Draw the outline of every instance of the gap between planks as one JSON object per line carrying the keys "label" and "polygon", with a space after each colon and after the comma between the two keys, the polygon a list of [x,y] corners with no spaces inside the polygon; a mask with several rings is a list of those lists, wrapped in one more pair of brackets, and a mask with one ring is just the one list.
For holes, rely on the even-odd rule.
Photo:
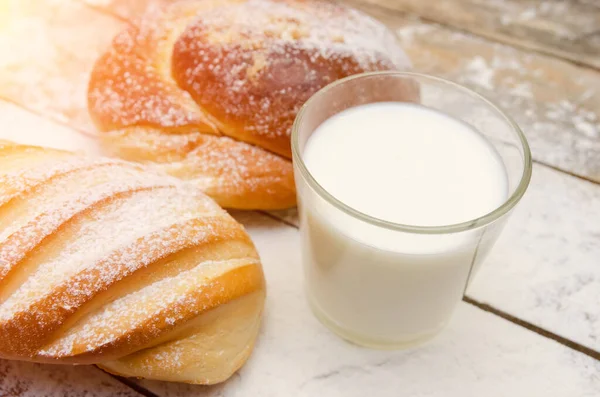
{"label": "gap between planks", "polygon": [[532,163],[534,163],[553,170],[568,176],[573,177],[586,182],[596,185],[600,185],[600,181],[595,180],[583,175],[577,174],[568,170],[564,170],[558,167],[543,161],[532,159]]}
{"label": "gap between planks", "polygon": [[579,344],[552,332],[516,317],[501,310],[495,308],[488,304],[473,299],[466,295],[464,295],[462,300],[465,302],[482,310],[502,318],[510,322],[542,336],[546,338],[551,339],[560,344],[594,359],[600,361],[600,352],[594,350]]}
{"label": "gap between planks", "polygon": [[[500,37],[497,35],[486,33],[485,29],[479,29],[473,26],[471,29],[462,27],[456,23],[449,22],[443,18],[430,17],[424,13],[417,10],[402,8],[402,5],[391,6],[386,3],[382,3],[372,0],[348,0],[344,2],[359,6],[361,5],[378,9],[383,12],[391,12],[399,15],[418,18],[424,22],[441,26],[454,31],[478,37],[493,42],[510,46],[526,51],[559,59],[577,66],[596,71],[600,71],[600,66],[578,59],[559,49],[550,50],[531,42],[530,43],[524,42],[517,37],[505,36]],[[587,33],[586,36],[592,36],[599,33],[600,29]]]}
{"label": "gap between planks", "polygon": [[[600,361],[600,352],[599,352],[563,337],[557,334],[507,313],[488,304],[476,300],[464,294],[462,301],[503,319],[537,334],[545,338],[550,339],[570,349],[574,350],[591,358]],[[275,221],[298,230],[298,226],[290,222],[280,218],[266,211],[254,211]],[[591,181],[592,183],[597,184],[597,182]]]}
{"label": "gap between planks", "polygon": [[161,397],[137,383],[131,378],[127,378],[112,374],[108,372],[97,366],[94,366],[99,370],[105,373],[117,381],[132,389],[136,392],[146,397]]}
{"label": "gap between planks", "polygon": [[[488,35],[476,30],[471,30],[465,29],[453,24],[449,24],[442,21],[417,14],[403,11],[395,11],[404,15],[416,16],[425,22],[438,25],[454,31],[482,38],[483,39],[497,43],[511,46],[515,48],[545,56],[547,56],[567,62],[579,67],[595,71],[600,71],[600,67],[577,60],[551,51],[547,51],[539,48],[527,46],[519,43],[518,40],[500,40],[496,37],[492,35]],[[382,6],[369,3],[369,5],[372,5],[386,11],[392,11],[392,9]]]}

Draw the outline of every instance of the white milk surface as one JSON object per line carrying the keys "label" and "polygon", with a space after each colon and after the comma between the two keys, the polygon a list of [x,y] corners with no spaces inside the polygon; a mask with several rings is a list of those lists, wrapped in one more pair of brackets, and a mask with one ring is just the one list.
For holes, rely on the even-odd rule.
{"label": "white milk surface", "polygon": [[374,217],[402,224],[425,226],[449,225],[474,219],[494,210],[506,200],[507,180],[504,167],[494,148],[476,131],[464,123],[444,114],[418,105],[398,103],[378,103],[352,108],[333,117],[322,124],[310,138],[304,152],[304,160],[309,170],[318,183],[339,200],[351,207]]}
{"label": "white milk surface", "polygon": [[[325,121],[308,140],[303,155],[308,170],[322,187],[343,203],[365,214],[381,219],[406,225],[433,226],[449,225],[473,220],[498,208],[507,199],[508,183],[502,160],[488,141],[470,126],[445,114],[418,105],[401,103],[376,103],[349,109]],[[477,263],[492,243],[501,225],[492,226],[486,238],[481,239],[483,229],[454,234],[430,235],[403,233],[372,225],[350,216],[323,200],[311,188],[300,186],[301,219],[308,293],[316,313],[323,321],[347,338],[366,345],[388,347],[410,344],[435,334],[443,327],[463,293],[473,264]]]}

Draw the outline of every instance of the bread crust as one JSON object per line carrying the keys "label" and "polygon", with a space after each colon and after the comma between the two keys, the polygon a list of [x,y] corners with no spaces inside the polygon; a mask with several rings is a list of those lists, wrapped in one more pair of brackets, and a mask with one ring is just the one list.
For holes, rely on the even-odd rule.
{"label": "bread crust", "polygon": [[[100,365],[119,375],[207,384],[223,381],[242,365],[252,350],[260,322],[265,293],[264,279],[258,254],[243,228],[214,202],[194,187],[175,178],[144,170],[138,165],[117,160],[90,159],[68,152],[14,144],[2,140],[0,147],[0,357],[38,362]],[[188,345],[183,357],[176,347],[182,344]],[[161,372],[160,360],[168,364]]]}
{"label": "bread crust", "polygon": [[296,113],[309,97],[327,84],[350,75],[372,71],[408,69],[410,64],[391,32],[382,24],[354,9],[322,0],[206,0],[202,1],[181,1],[148,13],[140,21],[117,36],[108,52],[97,61],[91,76],[88,94],[89,109],[107,152],[129,160],[150,162],[181,178],[198,181],[198,186],[224,207],[245,209],[280,209],[295,206],[295,192],[291,161],[290,132]]}

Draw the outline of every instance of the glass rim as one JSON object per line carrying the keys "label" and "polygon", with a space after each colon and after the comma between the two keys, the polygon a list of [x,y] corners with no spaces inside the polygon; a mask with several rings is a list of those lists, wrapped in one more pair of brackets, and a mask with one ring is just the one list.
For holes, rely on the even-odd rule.
{"label": "glass rim", "polygon": [[[392,230],[417,234],[445,234],[466,231],[490,224],[509,212],[520,200],[524,194],[530,182],[532,171],[532,161],[530,148],[527,140],[523,132],[516,122],[493,102],[484,96],[462,85],[446,79],[421,73],[394,71],[378,71],[352,75],[329,84],[318,91],[309,98],[300,109],[293,123],[291,137],[292,158],[294,163],[300,171],[302,178],[323,198],[330,204],[353,217],[370,224]],[[378,76],[412,77],[417,79],[434,81],[464,92],[482,101],[499,114],[510,126],[517,135],[523,151],[523,171],[519,182],[513,193],[502,204],[491,211],[477,218],[459,223],[436,226],[421,226],[398,223],[378,218],[364,213],[346,204],[335,197],[319,184],[308,170],[300,154],[299,143],[299,126],[303,123],[303,119],[307,110],[316,99],[332,89],[349,81],[368,78]]]}

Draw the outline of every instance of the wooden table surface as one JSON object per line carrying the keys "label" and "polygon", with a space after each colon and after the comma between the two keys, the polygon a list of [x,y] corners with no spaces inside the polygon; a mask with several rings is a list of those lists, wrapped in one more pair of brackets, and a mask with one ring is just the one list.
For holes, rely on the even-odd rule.
{"label": "wooden table surface", "polygon": [[[302,296],[296,212],[233,214],[247,226],[262,256],[269,287],[265,325],[254,355],[244,369],[223,385],[207,387],[121,379],[92,366],[53,366],[0,360],[0,396],[316,396],[504,396],[600,396],[600,0],[456,0],[434,1],[412,0],[349,0],[345,1],[385,22],[395,33],[413,61],[415,70],[457,81],[491,98],[515,118],[529,139],[535,163],[531,185],[479,275],[469,287],[450,327],[426,347],[404,352],[377,352],[360,349],[338,340],[313,319]],[[0,137],[51,146],[85,150],[94,153],[93,128],[86,112],[85,94],[88,74],[94,61],[116,33],[132,21],[145,7],[170,0],[0,0]]]}

